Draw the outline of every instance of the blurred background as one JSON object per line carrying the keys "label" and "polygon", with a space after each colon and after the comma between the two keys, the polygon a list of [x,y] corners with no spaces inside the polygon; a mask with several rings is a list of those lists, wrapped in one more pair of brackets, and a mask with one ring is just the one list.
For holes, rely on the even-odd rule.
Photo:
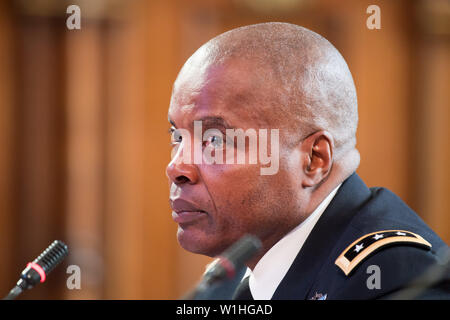
{"label": "blurred background", "polygon": [[[334,44],[347,60],[357,86],[360,118],[357,143],[362,157],[358,172],[368,185],[389,187],[409,204],[446,242],[450,243],[450,160],[449,149],[450,2],[446,0],[235,0],[69,0],[0,0],[0,296],[6,295],[16,282],[22,269],[56,238],[68,243],[71,253],[62,266],[56,269],[47,282],[22,295],[22,299],[177,299],[199,279],[210,259],[189,253],[180,248],[176,239],[176,224],[171,220],[165,167],[170,158],[167,114],[172,84],[185,60],[203,43],[220,33],[239,26],[268,21],[283,21],[301,25],[320,33]],[[81,30],[68,30],[66,9],[71,3],[81,7]],[[377,4],[381,10],[381,30],[369,30],[366,25],[368,5]],[[68,290],[66,268],[72,264],[81,267],[81,290]]]}

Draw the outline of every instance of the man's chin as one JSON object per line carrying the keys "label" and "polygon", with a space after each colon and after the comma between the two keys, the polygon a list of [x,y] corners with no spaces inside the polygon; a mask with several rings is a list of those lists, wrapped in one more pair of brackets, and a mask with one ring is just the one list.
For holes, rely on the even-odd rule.
{"label": "man's chin", "polygon": [[193,228],[189,228],[185,229],[178,227],[177,238],[179,243],[182,248],[188,251],[196,254],[200,254],[208,256],[213,257],[217,255],[221,252],[214,243],[215,243],[213,237],[205,235],[205,233],[199,230]]}

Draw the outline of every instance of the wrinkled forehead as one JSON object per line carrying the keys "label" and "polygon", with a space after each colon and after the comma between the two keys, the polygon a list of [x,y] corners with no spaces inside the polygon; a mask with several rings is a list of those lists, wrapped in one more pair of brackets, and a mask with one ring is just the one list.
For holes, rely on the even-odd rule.
{"label": "wrinkled forehead", "polygon": [[239,121],[242,127],[254,128],[261,127],[270,127],[270,116],[271,96],[270,92],[274,87],[270,72],[252,62],[247,59],[232,59],[220,62],[201,61],[195,59],[188,61],[181,71],[174,85],[169,110],[169,118],[176,122],[177,118],[189,118],[189,120],[209,116],[220,116],[229,120]]}

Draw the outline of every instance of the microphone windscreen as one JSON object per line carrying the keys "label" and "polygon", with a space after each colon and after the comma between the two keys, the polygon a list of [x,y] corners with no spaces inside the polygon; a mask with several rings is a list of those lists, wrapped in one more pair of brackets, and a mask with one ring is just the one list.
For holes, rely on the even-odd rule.
{"label": "microphone windscreen", "polygon": [[52,244],[41,253],[33,262],[41,266],[47,276],[68,254],[68,248],[66,244],[59,240],[55,240]]}

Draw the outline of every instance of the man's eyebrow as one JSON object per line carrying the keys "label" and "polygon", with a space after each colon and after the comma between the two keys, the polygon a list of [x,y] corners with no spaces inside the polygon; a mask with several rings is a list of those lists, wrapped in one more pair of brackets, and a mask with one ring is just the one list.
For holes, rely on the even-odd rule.
{"label": "man's eyebrow", "polygon": [[220,126],[226,128],[232,128],[232,127],[227,121],[220,117],[212,116],[207,116],[209,117],[204,117],[197,120],[195,121],[201,121],[203,125],[212,127],[216,126]]}
{"label": "man's eyebrow", "polygon": [[[234,128],[229,124],[223,118],[214,116],[208,116],[195,120],[196,121],[201,121],[202,123],[202,125],[209,126],[209,127],[220,126],[226,128]],[[174,121],[169,117],[168,120],[169,122],[172,126],[177,127]]]}

